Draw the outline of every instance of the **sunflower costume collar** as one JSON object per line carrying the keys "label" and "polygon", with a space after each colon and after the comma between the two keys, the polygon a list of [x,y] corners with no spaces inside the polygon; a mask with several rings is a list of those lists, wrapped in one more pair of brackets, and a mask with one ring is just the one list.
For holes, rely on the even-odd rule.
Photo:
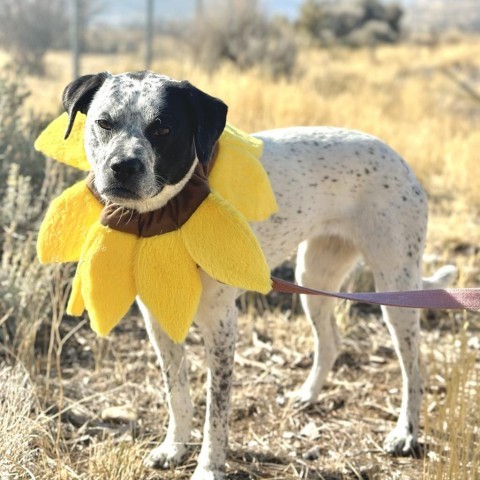
{"label": "sunflower costume collar", "polygon": [[[247,221],[263,221],[278,209],[268,177],[259,160],[263,147],[261,141],[227,125],[218,142],[218,154],[209,172],[197,166],[192,178],[182,191],[159,210],[143,214],[114,205],[104,206],[95,190],[92,175],[67,189],[51,203],[40,228],[37,244],[38,259],[43,263],[58,262],[78,262],[66,313],[77,316],[87,310],[93,330],[102,335],[107,335],[123,317],[138,296],[156,318],[162,328],[174,342],[183,342],[197,310],[202,290],[199,268],[218,281],[238,288],[266,293],[271,290],[270,271],[260,246]],[[63,114],[52,122],[38,137],[34,147],[50,157],[84,171],[90,170],[83,145],[84,115],[78,114],[71,134],[67,140],[62,139],[68,123],[68,114]]]}

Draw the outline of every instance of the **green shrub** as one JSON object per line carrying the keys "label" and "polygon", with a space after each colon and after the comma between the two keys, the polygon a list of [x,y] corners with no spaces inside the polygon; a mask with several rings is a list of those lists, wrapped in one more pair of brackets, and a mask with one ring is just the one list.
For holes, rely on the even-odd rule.
{"label": "green shrub", "polygon": [[36,258],[35,244],[40,221],[51,198],[73,181],[74,172],[60,164],[46,159],[33,148],[34,140],[47,122],[25,111],[25,98],[29,95],[23,85],[14,79],[13,72],[0,74],[0,342],[3,346],[3,352],[25,361],[26,366],[34,366],[35,341],[42,325],[49,327],[52,315],[61,318],[65,301],[66,277],[68,270],[56,266],[42,267]]}
{"label": "green shrub", "polygon": [[24,103],[29,94],[22,82],[14,78],[22,78],[18,71],[6,70],[0,73],[0,195],[4,194],[5,187],[11,164],[16,164],[19,168],[19,174],[28,175],[37,190],[44,181],[45,158],[33,149],[33,143],[37,135],[45,125],[46,121],[25,112]]}

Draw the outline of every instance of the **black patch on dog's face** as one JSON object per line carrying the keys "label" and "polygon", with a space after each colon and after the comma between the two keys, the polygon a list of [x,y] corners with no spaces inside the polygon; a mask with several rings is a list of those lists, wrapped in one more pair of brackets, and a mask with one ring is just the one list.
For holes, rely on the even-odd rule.
{"label": "black patch on dog's face", "polygon": [[155,113],[155,120],[145,127],[145,135],[152,147],[155,154],[155,164],[154,169],[157,180],[161,183],[164,179],[171,185],[175,184],[182,180],[189,171],[196,156],[194,138],[195,121],[191,114],[188,98],[179,92],[178,86],[173,83],[167,83],[162,90],[160,103]]}
{"label": "black patch on dog's face", "polygon": [[[166,82],[162,90],[161,101],[155,120],[146,130],[146,134],[157,156],[156,173],[169,180],[172,185],[183,179],[189,170],[195,157],[203,164],[208,163],[212,155],[214,147],[225,127],[226,122],[227,106],[219,100],[206,94],[187,82]],[[165,128],[169,132],[161,132]]]}

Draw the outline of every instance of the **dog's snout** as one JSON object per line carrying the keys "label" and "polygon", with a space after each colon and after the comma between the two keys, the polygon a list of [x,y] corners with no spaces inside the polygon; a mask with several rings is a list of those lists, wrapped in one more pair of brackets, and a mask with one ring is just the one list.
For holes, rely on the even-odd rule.
{"label": "dog's snout", "polygon": [[140,160],[136,158],[128,158],[126,159],[116,160],[111,163],[110,167],[113,172],[115,178],[120,181],[124,181],[140,173],[144,170],[144,166]]}

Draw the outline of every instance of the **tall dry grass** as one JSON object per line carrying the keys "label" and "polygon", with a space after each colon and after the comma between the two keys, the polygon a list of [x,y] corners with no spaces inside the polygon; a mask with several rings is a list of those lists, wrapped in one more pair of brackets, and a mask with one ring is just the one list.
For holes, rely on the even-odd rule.
{"label": "tall dry grass", "polygon": [[480,413],[480,371],[478,367],[478,352],[474,346],[478,347],[478,337],[472,337],[467,334],[469,324],[467,320],[458,334],[453,339],[454,349],[429,351],[430,376],[441,381],[439,388],[433,390],[431,398],[424,405],[425,436],[428,446],[423,475],[424,479],[446,480],[451,479],[468,480],[480,477],[480,427],[479,423]]}
{"label": "tall dry grass", "polygon": [[[0,314],[3,336],[2,355],[9,365],[2,370],[0,408],[0,472],[9,478],[64,479],[121,479],[188,478],[191,467],[158,475],[144,470],[140,460],[153,441],[158,442],[165,427],[164,398],[159,389],[153,355],[138,324],[125,319],[121,332],[106,340],[95,339],[84,324],[62,319],[68,288],[68,270],[41,267],[35,262],[34,241],[39,215],[47,200],[71,180],[71,174],[62,167],[47,164],[47,176],[39,195],[27,177],[12,164],[2,198],[3,247],[0,286],[4,288]],[[372,419],[371,408],[392,424],[395,407],[382,407],[386,396],[396,398],[400,381],[397,363],[388,356],[379,360],[390,341],[374,317],[351,317],[348,306],[339,308],[348,362],[339,365],[321,401],[320,411],[289,413],[274,410],[279,389],[295,387],[305,373],[296,366],[308,362],[309,340],[287,332],[305,329],[279,315],[264,321],[245,318],[241,321],[240,364],[246,373],[237,383],[233,417],[250,420],[237,436],[233,433],[231,467],[238,468],[238,478],[423,478],[428,480],[480,478],[478,452],[480,417],[478,342],[480,323],[475,314],[430,314],[423,318],[425,333],[424,355],[428,365],[427,390],[423,420],[427,453],[425,460],[401,462],[383,457],[378,445],[385,433],[383,423]],[[427,270],[447,261],[454,261],[460,269],[459,285],[474,286],[480,281],[479,235],[480,179],[475,175],[480,147],[480,104],[452,77],[451,73],[480,92],[480,40],[472,40],[433,48],[407,45],[355,51],[339,49],[303,51],[294,78],[274,81],[259,70],[241,73],[227,63],[214,72],[207,72],[189,58],[164,55],[153,68],[176,78],[185,78],[229,104],[229,121],[248,132],[291,125],[335,125],[367,131],[381,137],[408,160],[431,196],[431,219],[427,251],[434,256]],[[26,78],[31,94],[24,110],[53,115],[59,112],[61,91],[68,81],[68,56],[59,52],[47,55],[47,78]],[[321,456],[315,464],[302,461],[299,436],[275,431],[279,424],[268,420],[270,412],[281,415],[282,430],[299,431],[306,422],[321,423],[319,435],[310,443],[321,447]],[[141,70],[138,57],[86,56],[83,60],[83,72]],[[104,406],[133,403],[142,415],[135,427],[106,424],[100,417]],[[202,399],[203,367],[194,334],[192,368],[193,396]],[[261,419],[267,430],[262,437],[255,413],[256,403],[249,388],[259,388],[258,395],[268,395],[269,414]],[[255,450],[254,444],[270,451],[254,455],[250,464],[240,452]],[[344,418],[338,417],[337,395],[347,405]],[[200,419],[194,433],[194,444],[200,443]],[[10,318],[17,319],[14,331],[5,330]],[[345,390],[356,402],[347,401]],[[256,381],[245,380],[248,372]],[[264,333],[260,342],[257,329]]]}
{"label": "tall dry grass", "polygon": [[[373,52],[367,49],[350,51],[340,48],[325,50],[306,50],[300,56],[296,73],[293,78],[274,81],[259,70],[240,73],[233,66],[225,64],[214,72],[207,72],[188,57],[163,57],[154,64],[154,69],[175,78],[188,79],[201,88],[223,99],[229,106],[229,121],[248,131],[294,125],[332,125],[364,130],[380,137],[401,153],[413,167],[428,191],[437,196],[454,190],[456,197],[480,205],[479,182],[474,175],[480,144],[479,115],[480,104],[444,72],[452,72],[479,91],[478,79],[480,40],[469,39],[461,43],[434,47],[406,45],[380,47]],[[48,64],[53,76],[46,79],[31,79],[30,84],[33,93],[29,105],[37,111],[57,112],[60,108],[59,100],[61,91],[68,81],[68,56],[56,53],[48,56]],[[115,73],[143,68],[137,57],[86,57],[81,68],[86,73],[109,70]]]}

